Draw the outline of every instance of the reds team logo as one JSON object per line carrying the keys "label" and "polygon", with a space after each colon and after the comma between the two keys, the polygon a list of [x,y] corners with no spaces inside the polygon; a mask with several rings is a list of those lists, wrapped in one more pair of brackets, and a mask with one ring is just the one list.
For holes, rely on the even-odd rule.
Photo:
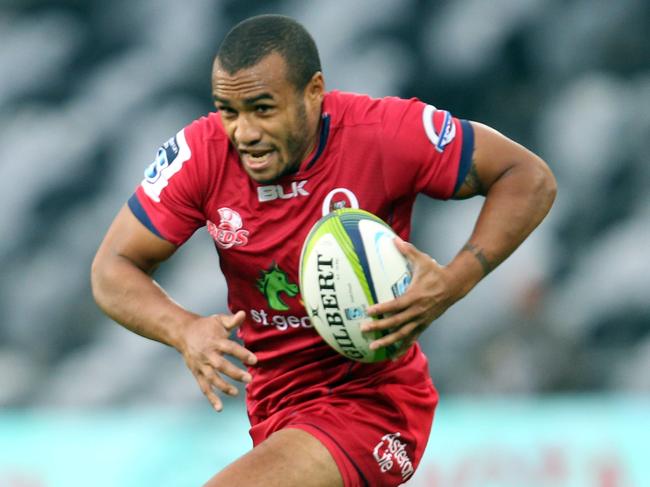
{"label": "reds team logo", "polygon": [[206,223],[208,231],[219,247],[224,249],[228,249],[234,246],[242,246],[247,244],[249,232],[242,228],[243,224],[241,216],[235,211],[227,207],[223,207],[218,210],[220,221],[218,226],[208,219]]}

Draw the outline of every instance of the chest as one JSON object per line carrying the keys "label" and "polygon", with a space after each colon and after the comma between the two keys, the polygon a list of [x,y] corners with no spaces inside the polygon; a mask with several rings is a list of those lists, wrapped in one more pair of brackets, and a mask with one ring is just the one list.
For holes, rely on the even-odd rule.
{"label": "chest", "polygon": [[336,208],[362,208],[388,220],[392,203],[385,193],[380,165],[376,160],[368,159],[352,161],[338,157],[328,157],[321,161],[322,166],[272,184],[257,184],[236,168],[228,172],[219,185],[208,198],[205,210],[207,218],[207,229],[214,241],[220,255],[220,260],[224,273],[252,279],[259,275],[260,271],[277,266],[295,282],[298,275],[300,251],[310,229],[321,217]]}

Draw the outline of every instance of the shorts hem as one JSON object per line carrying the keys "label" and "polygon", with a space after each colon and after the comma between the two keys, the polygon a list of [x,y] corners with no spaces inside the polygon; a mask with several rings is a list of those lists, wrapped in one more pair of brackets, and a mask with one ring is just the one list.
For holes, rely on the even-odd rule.
{"label": "shorts hem", "polygon": [[318,426],[307,423],[291,423],[284,426],[282,429],[293,428],[302,430],[310,434],[320,441],[328,450],[336,463],[343,480],[344,487],[371,487],[361,470],[347,453],[334,438]]}

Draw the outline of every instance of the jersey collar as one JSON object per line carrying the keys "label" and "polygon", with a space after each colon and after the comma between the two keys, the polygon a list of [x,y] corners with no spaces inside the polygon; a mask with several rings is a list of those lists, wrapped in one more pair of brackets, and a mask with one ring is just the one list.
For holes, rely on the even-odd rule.
{"label": "jersey collar", "polygon": [[319,158],[323,152],[326,146],[329,134],[330,122],[331,116],[327,113],[323,113],[321,122],[321,126],[318,145],[314,154],[307,164],[305,165],[303,170],[309,170],[316,162]]}

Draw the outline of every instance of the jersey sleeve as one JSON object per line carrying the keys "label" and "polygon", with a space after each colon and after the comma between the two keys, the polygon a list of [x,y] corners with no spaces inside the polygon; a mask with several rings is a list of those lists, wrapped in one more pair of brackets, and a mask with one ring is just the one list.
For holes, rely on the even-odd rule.
{"label": "jersey sleeve", "polygon": [[448,111],[439,109],[415,99],[407,100],[391,98],[385,100],[382,128],[380,142],[385,163],[386,187],[388,191],[397,197],[416,192],[440,199],[448,199],[458,190],[469,170],[474,148],[474,137],[472,125],[467,121],[453,117]]}
{"label": "jersey sleeve", "polygon": [[128,202],[128,206],[141,223],[158,236],[178,246],[182,244],[199,228],[206,224],[201,201],[201,179],[198,173],[202,155],[192,124],[179,132],[158,149],[155,159],[145,170],[143,179]]}

